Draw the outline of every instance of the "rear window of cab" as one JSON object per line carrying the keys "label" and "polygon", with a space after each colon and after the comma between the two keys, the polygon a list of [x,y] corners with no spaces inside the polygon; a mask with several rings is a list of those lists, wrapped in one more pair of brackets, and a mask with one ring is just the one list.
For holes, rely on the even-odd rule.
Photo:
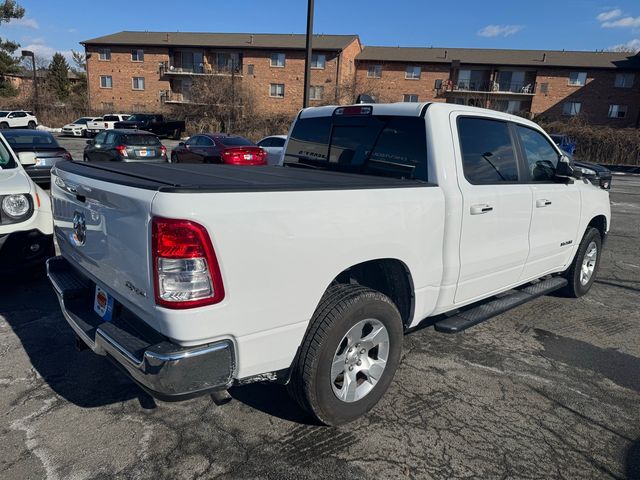
{"label": "rear window of cab", "polygon": [[123,135],[123,142],[125,145],[144,146],[153,146],[160,145],[160,141],[158,137],[153,135],[129,134],[131,135]]}
{"label": "rear window of cab", "polygon": [[333,116],[305,118],[297,120],[291,133],[284,158],[284,166],[304,167],[334,171],[406,179],[427,181],[427,162],[426,129],[423,117],[356,115]]}

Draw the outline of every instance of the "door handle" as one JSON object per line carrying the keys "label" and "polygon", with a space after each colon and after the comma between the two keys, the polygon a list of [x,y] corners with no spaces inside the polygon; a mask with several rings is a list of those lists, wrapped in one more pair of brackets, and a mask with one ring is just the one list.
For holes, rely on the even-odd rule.
{"label": "door handle", "polygon": [[493,207],[488,204],[477,204],[471,206],[471,215],[476,215],[485,214],[490,212],[493,211]]}
{"label": "door handle", "polygon": [[536,201],[536,207],[538,208],[542,208],[550,205],[553,203],[549,200],[545,199],[539,199],[537,200]]}

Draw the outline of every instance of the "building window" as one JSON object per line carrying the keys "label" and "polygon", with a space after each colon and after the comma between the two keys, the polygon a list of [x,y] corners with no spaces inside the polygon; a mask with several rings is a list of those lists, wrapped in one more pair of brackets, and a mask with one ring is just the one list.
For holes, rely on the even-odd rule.
{"label": "building window", "polygon": [[382,65],[369,65],[368,68],[367,73],[367,77],[372,78],[381,78],[382,69]]}
{"label": "building window", "polygon": [[495,102],[493,109],[510,114],[516,114],[522,111],[521,105],[521,101],[517,100],[499,100]]}
{"label": "building window", "polygon": [[549,84],[545,82],[540,84],[540,91],[541,93],[546,95],[548,94]]}
{"label": "building window", "polygon": [[112,88],[112,77],[110,76],[100,76],[100,87],[108,89]]}
{"label": "building window", "polygon": [[238,53],[231,52],[217,52],[216,55],[216,67],[217,71],[222,72],[242,72],[242,54]]}
{"label": "building window", "polygon": [[572,86],[582,86],[586,85],[587,76],[587,72],[571,72],[569,78],[569,85]]}
{"label": "building window", "polygon": [[405,78],[408,79],[419,79],[421,74],[421,67],[419,66],[411,66],[411,65],[406,67]]}
{"label": "building window", "polygon": [[322,86],[310,86],[309,91],[309,96],[310,100],[322,100],[324,93],[324,87]]}
{"label": "building window", "polygon": [[247,74],[249,75],[253,75],[254,73],[254,66],[253,64],[249,64],[247,67]]}
{"label": "building window", "polygon": [[145,88],[145,81],[144,77],[133,77],[132,80],[132,86],[133,90],[144,90]]}
{"label": "building window", "polygon": [[311,68],[314,69],[325,69],[326,60],[326,56],[323,54],[312,54],[311,64]]}
{"label": "building window", "polygon": [[107,48],[103,48],[98,50],[99,56],[99,60],[102,61],[110,61],[111,59],[111,50]]}
{"label": "building window", "polygon": [[625,118],[627,113],[627,106],[625,105],[619,105],[613,104],[609,106],[608,118]]}
{"label": "building window", "polygon": [[581,102],[565,102],[563,105],[563,115],[570,116],[575,116],[579,114],[581,110]]}
{"label": "building window", "polygon": [[135,49],[131,51],[131,60],[134,62],[143,62],[144,60],[144,51],[141,49]]}
{"label": "building window", "polygon": [[285,85],[283,84],[270,84],[270,97],[280,98],[284,98],[284,89]]}
{"label": "building window", "polygon": [[403,97],[403,102],[418,102],[418,95],[416,94],[404,94]]}
{"label": "building window", "polygon": [[617,73],[615,79],[615,87],[620,88],[632,88],[634,82],[635,76],[633,73]]}
{"label": "building window", "polygon": [[271,67],[285,67],[285,54],[283,53],[272,53],[271,55],[271,59],[270,63]]}

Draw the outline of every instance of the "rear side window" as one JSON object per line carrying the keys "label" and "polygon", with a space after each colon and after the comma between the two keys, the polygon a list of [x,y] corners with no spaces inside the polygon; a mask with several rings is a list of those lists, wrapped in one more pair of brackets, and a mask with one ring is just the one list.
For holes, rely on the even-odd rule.
{"label": "rear side window", "polygon": [[281,138],[273,137],[271,140],[271,147],[283,147],[285,143],[285,139]]}
{"label": "rear side window", "polygon": [[108,115],[109,116],[104,116],[103,119],[105,121],[110,121],[108,122],[115,121],[119,121],[119,117],[118,116]]}
{"label": "rear side window", "polygon": [[482,118],[461,117],[458,121],[458,128],[460,144],[462,152],[463,169],[466,179],[472,184],[492,184],[518,181],[518,169],[515,151],[507,122]]}
{"label": "rear side window", "polygon": [[408,179],[427,180],[426,130],[423,118],[403,116],[362,116],[338,116],[301,119],[297,121],[291,134],[284,160],[287,166],[302,166],[343,172]]}
{"label": "rear side window", "polygon": [[160,142],[157,136],[151,135],[147,135],[133,134],[131,135],[125,135],[123,143],[127,145],[144,146],[151,146],[160,145]]}
{"label": "rear side window", "polygon": [[549,182],[554,181],[556,169],[559,158],[559,154],[547,139],[539,132],[530,128],[518,125],[516,128],[523,149],[526,157],[530,180],[534,182]]}

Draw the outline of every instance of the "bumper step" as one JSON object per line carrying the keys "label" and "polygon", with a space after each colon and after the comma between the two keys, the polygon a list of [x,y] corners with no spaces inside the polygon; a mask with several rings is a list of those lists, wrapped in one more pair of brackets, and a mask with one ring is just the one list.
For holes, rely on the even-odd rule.
{"label": "bumper step", "polygon": [[522,289],[514,291],[507,295],[458,313],[434,324],[435,331],[445,333],[458,333],[516,307],[536,298],[548,294],[565,286],[569,283],[564,277],[553,277],[530,285]]}

